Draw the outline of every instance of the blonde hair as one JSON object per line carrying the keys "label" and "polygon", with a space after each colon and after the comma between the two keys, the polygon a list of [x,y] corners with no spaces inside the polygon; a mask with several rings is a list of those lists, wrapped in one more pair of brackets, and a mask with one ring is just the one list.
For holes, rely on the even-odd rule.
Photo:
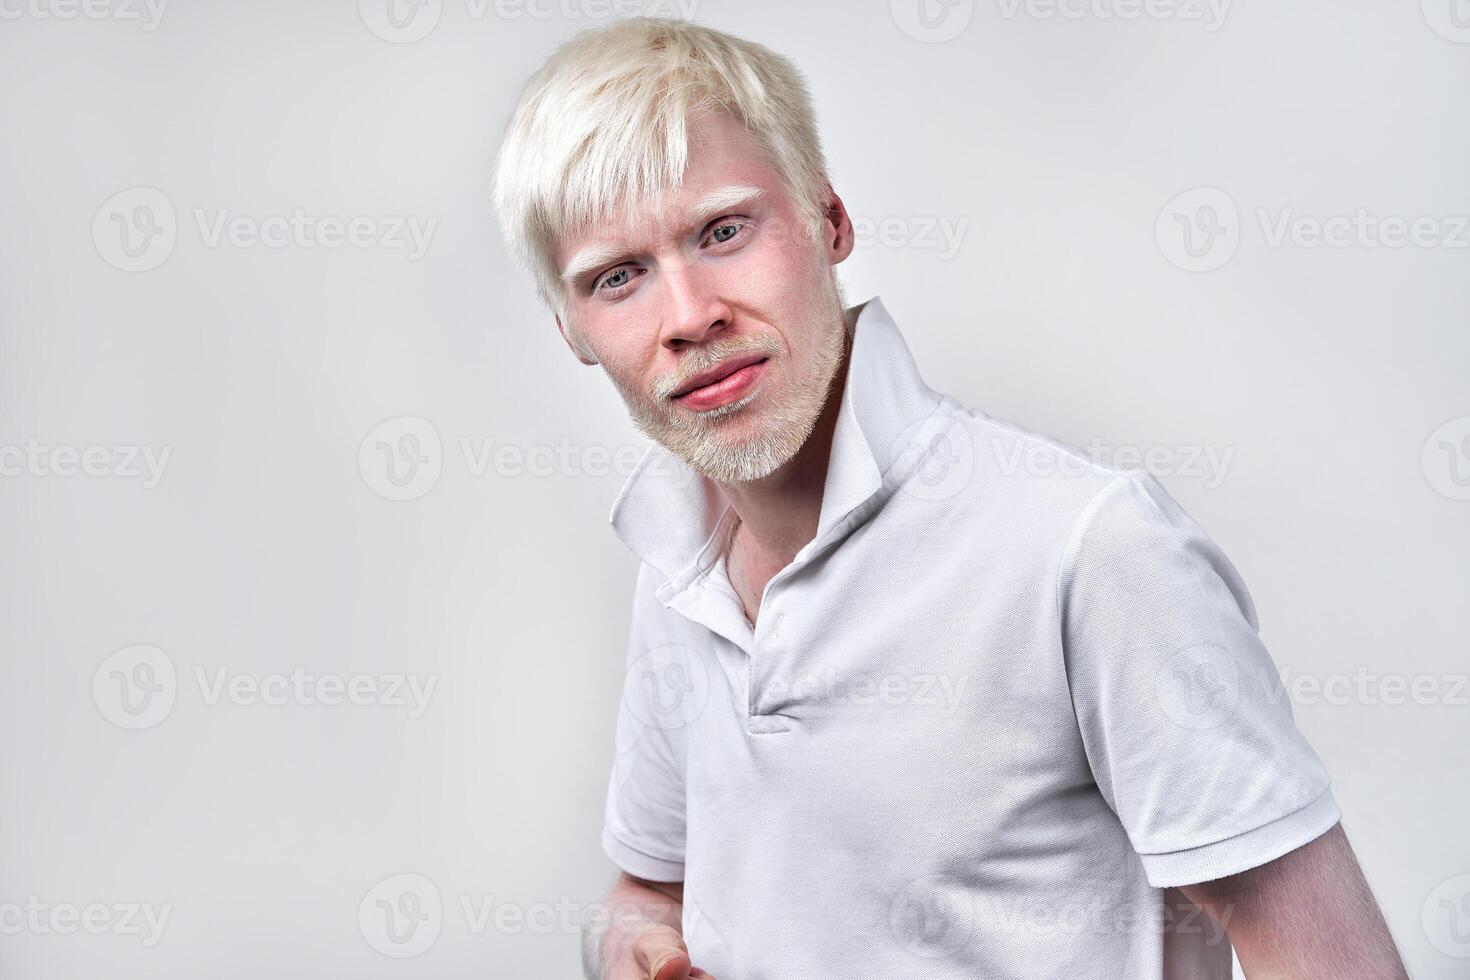
{"label": "blonde hair", "polygon": [[540,296],[557,314],[565,314],[565,290],[553,255],[557,243],[588,223],[607,220],[620,205],[640,212],[654,204],[665,190],[680,185],[687,160],[688,122],[707,110],[731,110],[767,154],[809,235],[815,235],[823,217],[827,169],[806,84],[793,62],[759,44],[674,18],[630,17],[598,29],[581,31],[565,43],[527,80],[505,133],[496,164],[494,200],[512,256],[532,273]]}

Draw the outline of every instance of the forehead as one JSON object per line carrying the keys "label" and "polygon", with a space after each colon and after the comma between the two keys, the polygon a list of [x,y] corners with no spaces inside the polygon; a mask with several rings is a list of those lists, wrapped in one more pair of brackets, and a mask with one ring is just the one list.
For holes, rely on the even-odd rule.
{"label": "forehead", "polygon": [[574,278],[598,254],[644,249],[699,229],[705,222],[737,208],[759,202],[768,207],[781,207],[786,197],[780,177],[761,147],[736,119],[722,112],[691,122],[687,162],[680,185],[667,188],[650,200],[634,204],[620,203],[606,218],[586,223],[557,242],[556,259],[564,278]]}

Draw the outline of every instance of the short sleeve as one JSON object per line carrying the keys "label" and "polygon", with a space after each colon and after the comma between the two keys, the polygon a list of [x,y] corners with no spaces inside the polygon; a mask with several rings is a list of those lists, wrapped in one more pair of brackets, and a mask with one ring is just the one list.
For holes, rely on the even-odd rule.
{"label": "short sleeve", "polygon": [[687,648],[668,641],[660,624],[667,613],[653,594],[655,573],[645,562],[640,568],[635,591],[622,694],[618,713],[614,760],[609,781],[602,838],[603,849],[616,865],[631,875],[654,881],[683,881],[686,819],[685,799],[686,729],[679,712],[677,698],[671,699],[668,692],[677,689],[681,671],[687,671]]}
{"label": "short sleeve", "polygon": [[1131,470],[1116,477],[1093,497],[1077,521],[1059,568],[1058,597],[1066,671],[1085,752],[1098,788],[1121,822],[1154,888],[1211,880],[1264,864],[1328,831],[1340,818],[1325,767],[1294,723],[1291,706],[1275,664],[1258,635],[1255,607],[1239,574],[1219,548],[1147,472]]}

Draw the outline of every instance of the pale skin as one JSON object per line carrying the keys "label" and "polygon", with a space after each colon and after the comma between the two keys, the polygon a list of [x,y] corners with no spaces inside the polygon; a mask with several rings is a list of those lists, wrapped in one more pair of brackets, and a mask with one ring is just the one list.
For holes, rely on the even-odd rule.
{"label": "pale skin", "polygon": [[[840,197],[831,192],[826,202],[827,224],[815,242],[797,236],[798,214],[770,164],[730,116],[715,113],[696,127],[682,186],[671,197],[652,237],[629,243],[626,263],[615,259],[597,267],[586,279],[567,284],[568,312],[597,360],[582,357],[559,316],[556,326],[583,363],[601,363],[608,373],[645,392],[660,376],[679,375],[688,349],[734,333],[760,332],[776,339],[787,353],[770,364],[762,392],[746,410],[722,421],[732,439],[760,428],[768,403],[783,396],[792,374],[804,370],[816,344],[816,332],[834,326],[804,322],[802,314],[820,303],[825,277],[853,251],[853,227]],[[749,620],[756,621],[765,584],[815,535],[841,386],[837,385],[813,432],[795,456],[762,480],[718,484],[742,522],[731,556],[732,570]],[[681,216],[694,201],[731,186],[755,186],[767,192],[759,202],[701,224],[687,223]],[[586,247],[630,238],[621,224],[609,223],[558,247],[556,257],[561,268]],[[750,230],[724,246],[711,239],[711,232],[729,219],[750,222]],[[669,403],[672,411],[691,411]]]}
{"label": "pale skin", "polygon": [[1407,980],[1407,974],[1384,919],[1340,823],[1316,839],[1266,864],[1225,878],[1181,887],[1188,899],[1225,927],[1242,969],[1250,980],[1331,977],[1340,980]]}
{"label": "pale skin", "polygon": [[[572,240],[559,242],[554,257],[564,273],[567,324],[558,316],[557,329],[583,364],[601,364],[615,383],[667,417],[695,411],[664,395],[709,363],[700,360],[700,346],[756,337],[775,351],[749,405],[717,421],[722,439],[753,439],[816,361],[821,331],[832,330],[842,310],[824,301],[835,267],[853,251],[853,227],[842,201],[828,183],[821,234],[809,239],[788,233],[798,225],[797,212],[770,163],[732,117],[716,113],[691,124],[691,144],[683,183],[666,198],[656,219],[623,219],[590,226]],[[1340,824],[1315,840],[1257,868],[1213,881],[1180,887],[1180,891],[1224,928],[1249,979],[1321,978],[1390,980],[1407,977],[1391,936]],[[761,479],[716,483],[741,520],[728,558],[732,580],[750,622],[757,622],[766,585],[815,535],[849,348],[844,344],[839,372],[808,438],[787,460]],[[602,943],[607,980],[685,980],[711,977],[691,962],[679,928],[684,885],[645,880],[622,873],[609,894],[609,904],[634,901],[647,910],[645,926],[609,930]],[[754,187],[763,194],[713,215],[694,212],[694,204],[719,199],[723,190]]]}

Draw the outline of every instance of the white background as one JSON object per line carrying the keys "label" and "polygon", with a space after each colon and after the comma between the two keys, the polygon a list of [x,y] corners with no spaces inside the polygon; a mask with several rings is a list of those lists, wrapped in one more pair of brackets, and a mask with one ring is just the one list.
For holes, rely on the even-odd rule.
{"label": "white background", "polygon": [[[635,564],[605,520],[639,438],[600,370],[579,367],[505,253],[488,199],[494,153],[521,81],[572,31],[606,23],[605,6],[433,3],[391,25],[380,0],[234,3],[172,0],[155,21],[140,1],[0,0],[0,462],[0,905],[169,907],[159,942],[121,929],[61,934],[50,917],[0,935],[3,977],[575,977],[578,938],[564,916],[600,896],[614,872],[598,846]],[[1258,603],[1262,634],[1285,675],[1321,680],[1368,671],[1346,700],[1300,696],[1294,714],[1330,770],[1346,828],[1416,978],[1463,977],[1470,963],[1470,847],[1465,832],[1470,754],[1465,597],[1470,591],[1470,229],[1470,129],[1470,9],[1460,0],[1138,5],[1121,0],[932,3],[926,29],[912,0],[799,4],[725,0],[694,5],[694,19],[770,44],[808,72],[837,192],[871,233],[841,270],[851,301],[882,295],[931,385],[976,408],[1084,447],[1163,449],[1160,479],[1237,564]],[[270,703],[214,690],[216,679],[289,674],[294,669],[344,686],[411,674],[436,684],[426,705]],[[372,931],[377,900],[406,881],[428,900],[416,958]],[[156,717],[132,731],[118,699],[144,644],[155,648]],[[272,246],[210,235],[222,219],[246,230],[296,212],[329,228]],[[419,435],[419,483],[394,488],[379,447]],[[478,924],[469,911],[553,909],[541,926]],[[19,457],[29,441],[48,450],[99,448],[91,476],[60,458]],[[1421,219],[1421,244],[1384,247],[1372,223]],[[1428,703],[1389,703],[1388,676],[1437,688]],[[331,223],[366,217],[365,244],[327,247]],[[431,229],[421,254],[395,245],[394,218]],[[490,446],[556,453],[538,476]],[[120,224],[137,219],[160,233],[125,254]],[[170,453],[155,482],[127,447]],[[1348,231],[1340,246],[1312,242],[1312,222]],[[1187,460],[1209,450],[1229,464],[1214,473]],[[931,226],[962,230],[952,248]]]}

